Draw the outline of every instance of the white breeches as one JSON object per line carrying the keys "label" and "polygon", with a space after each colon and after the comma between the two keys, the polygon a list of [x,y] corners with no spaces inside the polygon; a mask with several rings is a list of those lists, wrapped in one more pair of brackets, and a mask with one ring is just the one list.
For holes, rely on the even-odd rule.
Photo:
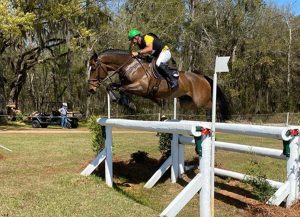
{"label": "white breeches", "polygon": [[156,60],[156,65],[158,68],[161,63],[163,63],[163,64],[168,62],[171,58],[171,53],[169,49],[165,50],[162,50],[158,57],[157,62]]}

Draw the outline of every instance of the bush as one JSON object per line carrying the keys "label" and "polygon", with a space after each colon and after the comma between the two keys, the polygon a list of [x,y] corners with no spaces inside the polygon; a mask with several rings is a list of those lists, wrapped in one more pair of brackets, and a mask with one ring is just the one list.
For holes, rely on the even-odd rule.
{"label": "bush", "polygon": [[168,158],[171,154],[171,146],[172,134],[166,133],[160,133],[158,134],[159,136],[159,149],[163,157]]}
{"label": "bush", "polygon": [[[101,126],[97,123],[97,119],[96,116],[92,116],[88,121],[88,127],[91,132],[92,136],[92,150],[96,153],[100,153],[98,152],[102,151],[105,146],[105,139],[104,139],[102,134],[102,130]],[[103,129],[104,131],[104,128]]]}
{"label": "bush", "polygon": [[250,163],[248,170],[247,168],[247,173],[250,177],[245,179],[244,181],[249,184],[253,187],[253,193],[257,198],[260,201],[265,203],[275,192],[277,190],[271,186],[266,179],[266,176],[262,163],[257,162],[256,160],[251,160]]}

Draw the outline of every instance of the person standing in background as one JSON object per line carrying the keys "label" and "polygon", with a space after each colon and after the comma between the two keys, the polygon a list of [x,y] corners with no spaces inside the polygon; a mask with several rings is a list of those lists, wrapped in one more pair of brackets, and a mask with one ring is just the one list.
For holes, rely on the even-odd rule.
{"label": "person standing in background", "polygon": [[63,103],[61,109],[60,107],[59,111],[61,115],[61,126],[62,128],[66,128],[67,122],[67,111],[68,113],[67,108],[67,103]]}

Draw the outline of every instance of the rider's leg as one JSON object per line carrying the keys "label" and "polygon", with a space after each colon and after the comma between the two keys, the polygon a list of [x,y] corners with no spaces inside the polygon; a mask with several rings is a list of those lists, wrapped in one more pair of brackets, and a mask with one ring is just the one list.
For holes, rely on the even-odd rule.
{"label": "rider's leg", "polygon": [[171,89],[175,88],[178,84],[177,78],[175,78],[168,68],[167,62],[171,59],[171,54],[169,50],[163,50],[158,57],[157,61],[156,62],[156,66],[158,67],[159,71],[164,78],[169,82]]}

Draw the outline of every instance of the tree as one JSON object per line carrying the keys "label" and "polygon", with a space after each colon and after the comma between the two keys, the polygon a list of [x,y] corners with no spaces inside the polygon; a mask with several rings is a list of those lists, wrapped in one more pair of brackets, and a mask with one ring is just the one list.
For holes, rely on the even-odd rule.
{"label": "tree", "polygon": [[[59,100],[71,100],[71,95],[74,91],[73,88],[71,75],[73,55],[81,52],[87,47],[91,37],[95,35],[93,30],[99,30],[100,25],[104,25],[107,19],[103,19],[102,8],[99,1],[87,1],[85,5],[83,0],[55,1],[32,0],[34,1],[14,1],[13,7],[19,7],[23,11],[29,12],[35,15],[35,21],[33,27],[30,31],[25,31],[14,47],[13,54],[10,53],[9,58],[11,65],[11,70],[15,75],[10,86],[9,105],[16,108],[18,107],[18,98],[27,79],[28,74],[40,71],[31,70],[38,65],[44,65],[51,68],[56,65],[60,65],[59,70],[64,78],[68,80],[68,85],[63,90],[62,94],[57,95],[55,91],[54,95],[59,96]],[[33,89],[31,89],[31,96],[34,101],[33,95]],[[31,76],[32,79],[40,76]],[[41,70],[43,67],[39,67]]]}
{"label": "tree", "polygon": [[[16,44],[17,41],[23,36],[24,32],[32,30],[35,17],[33,13],[21,11],[20,7],[15,7],[11,1],[6,0],[2,0],[0,4],[0,64],[2,65],[0,68],[0,114],[6,115],[6,108],[5,83],[6,79],[5,79],[3,70],[4,70],[3,66],[5,61],[5,59],[3,55],[6,50]],[[0,116],[0,123],[6,122],[6,118],[4,116]]]}

